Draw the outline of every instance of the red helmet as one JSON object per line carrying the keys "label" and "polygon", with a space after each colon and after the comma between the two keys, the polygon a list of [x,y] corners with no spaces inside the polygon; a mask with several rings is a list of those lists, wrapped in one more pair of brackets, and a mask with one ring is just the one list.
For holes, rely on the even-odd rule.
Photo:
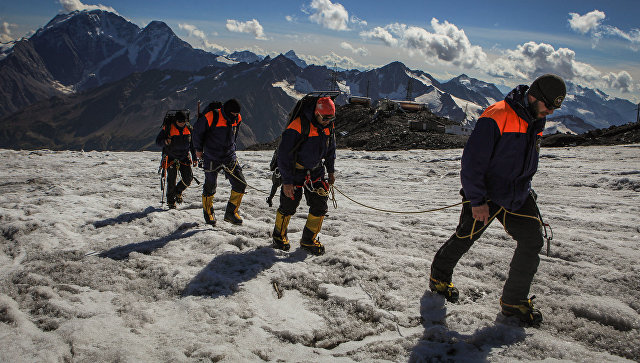
{"label": "red helmet", "polygon": [[316,104],[315,113],[324,116],[334,116],[335,114],[335,105],[333,101],[330,97],[322,97],[318,99]]}

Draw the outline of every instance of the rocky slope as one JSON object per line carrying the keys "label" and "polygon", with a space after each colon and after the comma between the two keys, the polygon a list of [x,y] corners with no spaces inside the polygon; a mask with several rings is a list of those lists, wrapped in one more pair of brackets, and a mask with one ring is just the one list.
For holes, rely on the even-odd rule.
{"label": "rocky slope", "polygon": [[637,122],[619,126],[612,126],[608,128],[592,130],[579,135],[565,134],[560,133],[552,135],[546,136],[543,140],[542,146],[551,147],[581,146],[596,145],[610,145],[631,144],[640,143],[640,123]]}
{"label": "rocky slope", "polygon": [[[443,125],[456,123],[448,119],[437,116],[427,110],[415,112],[406,112],[395,109],[385,111],[361,105],[348,104],[337,108],[336,116],[336,139],[338,148],[346,148],[356,150],[378,151],[385,150],[434,149],[464,148],[468,136],[446,134],[435,131],[415,131],[410,129],[409,121],[423,122],[433,125],[439,124]],[[542,147],[563,147],[574,146],[631,144],[640,143],[640,123],[631,123],[621,126],[612,126],[606,129],[595,129],[579,135],[560,133],[543,136]],[[279,142],[279,137],[274,141],[250,146],[247,150],[275,150]]]}
{"label": "rocky slope", "polygon": [[[462,148],[466,142],[467,136],[445,134],[441,132],[431,131],[414,131],[409,129],[409,122],[423,122],[433,126],[438,125],[458,124],[448,119],[437,116],[427,110],[411,112],[393,108],[389,109],[373,108],[367,106],[355,104],[349,104],[338,107],[336,113],[336,140],[338,148],[347,148],[357,150],[366,150],[370,151],[379,150],[439,149]],[[253,145],[247,149],[251,150],[275,149],[280,141],[279,137],[272,142]]]}

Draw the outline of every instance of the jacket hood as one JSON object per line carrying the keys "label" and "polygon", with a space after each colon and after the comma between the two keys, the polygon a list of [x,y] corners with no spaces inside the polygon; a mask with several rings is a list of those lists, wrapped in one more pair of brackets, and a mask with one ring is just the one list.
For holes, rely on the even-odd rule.
{"label": "jacket hood", "polygon": [[546,123],[546,117],[536,119],[529,110],[529,103],[526,98],[529,86],[525,85],[519,85],[507,94],[505,100],[516,113],[520,117],[530,125],[533,125],[532,130],[537,133],[543,130]]}
{"label": "jacket hood", "polygon": [[535,119],[531,114],[528,109],[528,102],[526,101],[527,93],[529,86],[525,85],[519,85],[507,94],[505,100],[512,108],[517,114],[520,117],[528,123],[531,124]]}

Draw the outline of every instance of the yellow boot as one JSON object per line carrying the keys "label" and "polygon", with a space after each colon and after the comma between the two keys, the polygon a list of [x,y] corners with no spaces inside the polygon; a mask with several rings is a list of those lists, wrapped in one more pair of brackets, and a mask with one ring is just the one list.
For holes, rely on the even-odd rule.
{"label": "yellow boot", "polygon": [[321,229],[324,216],[316,216],[308,213],[308,216],[305,227],[304,227],[300,244],[302,248],[306,250],[315,255],[320,255],[324,254],[325,250],[324,246],[318,241],[317,236]]}
{"label": "yellow boot", "polygon": [[280,249],[286,251],[290,250],[290,245],[289,240],[287,237],[287,231],[289,222],[291,218],[291,215],[285,216],[278,209],[276,216],[275,224],[274,229],[272,234],[273,240],[273,248]]}
{"label": "yellow boot", "polygon": [[203,195],[202,198],[203,213],[205,221],[208,224],[215,226],[216,222],[213,206],[214,195],[208,196]]}
{"label": "yellow boot", "polygon": [[238,211],[242,198],[244,194],[242,193],[236,192],[232,190],[230,196],[229,200],[227,204],[225,213],[224,220],[233,224],[238,225],[242,224],[243,221],[241,217],[239,216]]}

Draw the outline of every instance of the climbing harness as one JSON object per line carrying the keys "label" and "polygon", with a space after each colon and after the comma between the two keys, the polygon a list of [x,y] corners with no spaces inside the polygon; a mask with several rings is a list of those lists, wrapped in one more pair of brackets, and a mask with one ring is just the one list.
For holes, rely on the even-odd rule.
{"label": "climbing harness", "polygon": [[[307,171],[307,176],[306,174],[305,180],[302,187],[311,192],[323,197],[328,197],[329,193],[330,185],[320,177],[315,180],[311,180],[310,171]],[[314,183],[320,183],[321,186],[317,188],[314,185]]]}

